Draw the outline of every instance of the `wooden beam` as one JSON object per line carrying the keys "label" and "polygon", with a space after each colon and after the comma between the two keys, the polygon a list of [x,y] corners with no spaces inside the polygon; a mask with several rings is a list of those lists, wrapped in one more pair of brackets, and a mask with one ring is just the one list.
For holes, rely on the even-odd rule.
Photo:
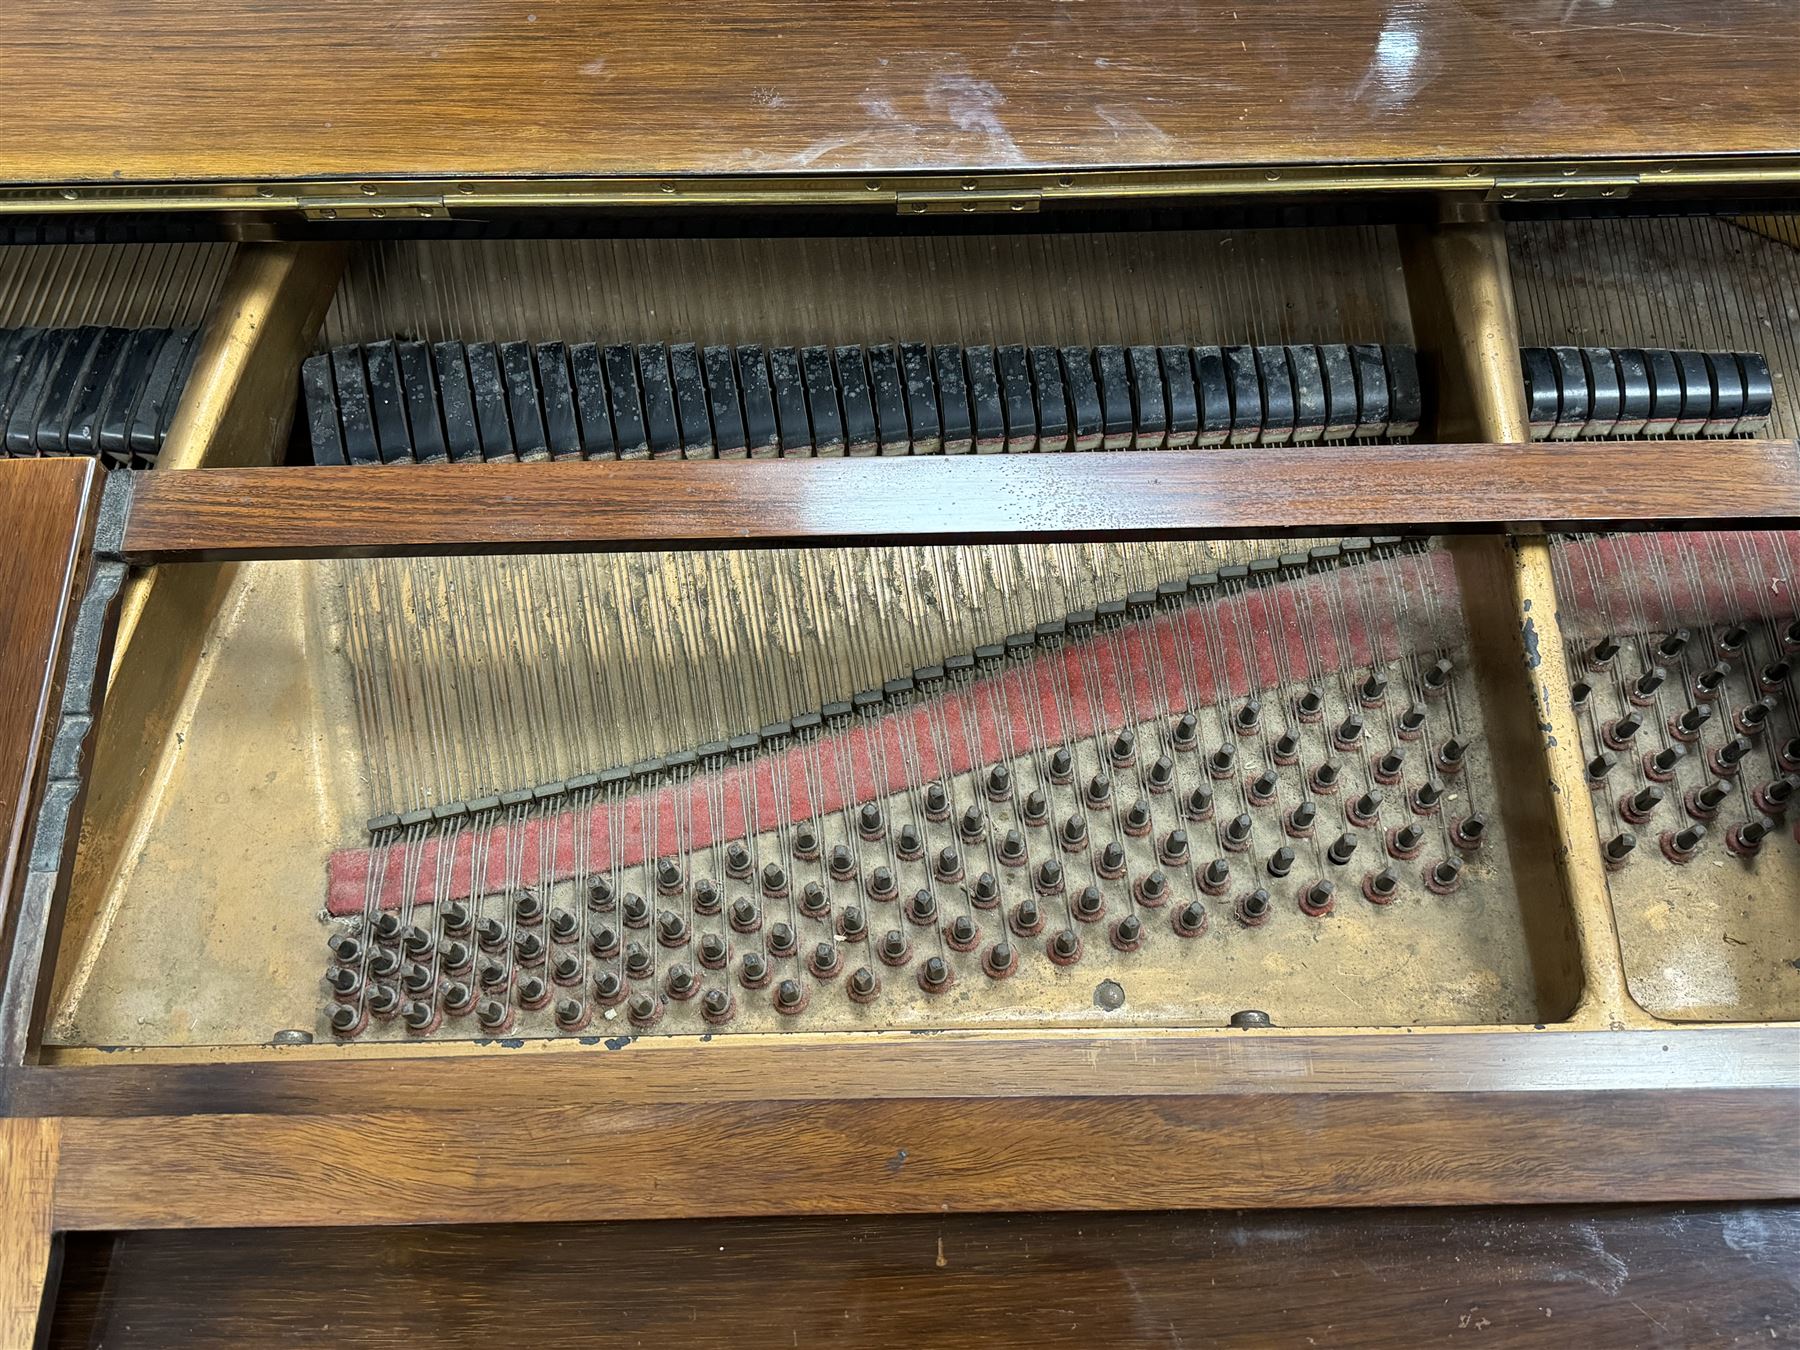
{"label": "wooden beam", "polygon": [[1582,527],[1656,527],[1713,522],[1772,527],[1800,520],[1800,452],[1792,441],[1722,440],[1655,443],[1233,447],[1198,451],[756,461],[649,461],[219,470],[137,476],[122,548],[131,562],[591,549],[712,548],[802,545],[1333,534],[1402,526],[1435,532]]}

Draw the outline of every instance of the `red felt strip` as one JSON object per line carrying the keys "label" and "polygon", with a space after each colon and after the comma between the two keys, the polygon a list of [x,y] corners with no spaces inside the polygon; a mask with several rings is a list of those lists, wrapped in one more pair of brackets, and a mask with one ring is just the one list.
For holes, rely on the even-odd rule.
{"label": "red felt strip", "polygon": [[[751,762],[616,800],[542,816],[521,809],[516,819],[442,838],[338,851],[329,861],[327,910],[339,916],[364,912],[376,900],[385,908],[573,877],[579,841],[589,872],[699,848],[832,812],[902,790],[908,782],[948,777],[992,761],[1093,734],[1097,703],[1103,731],[1131,722],[1226,703],[1307,675],[1309,647],[1320,675],[1401,655],[1397,593],[1410,602],[1430,591],[1449,613],[1459,612],[1455,575],[1447,555],[1434,551],[1395,559],[1390,569],[1348,568],[1182,607],[1046,651],[952,691]],[[1187,688],[1180,653],[1188,649],[1195,688]]]}

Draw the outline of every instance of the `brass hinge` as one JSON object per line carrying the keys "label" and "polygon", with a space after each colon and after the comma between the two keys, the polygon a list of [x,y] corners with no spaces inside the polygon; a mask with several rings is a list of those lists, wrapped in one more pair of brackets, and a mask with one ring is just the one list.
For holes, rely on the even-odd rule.
{"label": "brass hinge", "polygon": [[1642,181],[1642,176],[1636,173],[1614,174],[1583,174],[1571,169],[1559,175],[1516,176],[1498,175],[1487,195],[1489,201],[1548,201],[1614,199],[1627,197]]}
{"label": "brass hinge", "polygon": [[945,214],[1036,213],[1040,207],[1043,193],[1034,189],[1007,189],[985,188],[974,180],[965,180],[958,188],[943,190],[902,190],[896,193],[897,210],[904,215]]}
{"label": "brass hinge", "polygon": [[412,221],[422,219],[447,219],[450,213],[442,196],[433,195],[369,193],[366,188],[364,194],[355,196],[302,197],[300,204],[306,219],[318,221],[347,220],[379,220]]}

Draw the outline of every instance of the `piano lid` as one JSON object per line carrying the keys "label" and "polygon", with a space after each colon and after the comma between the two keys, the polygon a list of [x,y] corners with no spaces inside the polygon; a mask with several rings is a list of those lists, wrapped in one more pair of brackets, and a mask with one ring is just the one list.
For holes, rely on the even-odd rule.
{"label": "piano lid", "polygon": [[[1647,0],[1622,9],[1556,0],[1290,0],[1286,3],[1146,3],[1142,0],[990,0],[986,3],[734,0],[674,7],[652,0],[190,0],[157,4],[13,0],[0,15],[0,71],[8,74],[0,191],[11,210],[143,205],[145,185],[182,185],[189,204],[238,193],[264,208],[307,204],[345,219],[372,208],[433,216],[443,200],[477,205],[682,200],[711,183],[719,201],[816,199],[829,179],[837,200],[898,198],[903,210],[1027,209],[1058,192],[1127,191],[1413,186],[1448,181],[1483,189],[1570,164],[1631,176],[1647,161],[1671,162],[1688,181],[1748,182],[1800,166],[1800,107],[1790,95],[1800,51],[1800,11],[1785,0],[1696,7],[1686,0]],[[896,185],[892,175],[1013,175],[960,198],[956,177]],[[407,179],[418,201],[384,183]]]}

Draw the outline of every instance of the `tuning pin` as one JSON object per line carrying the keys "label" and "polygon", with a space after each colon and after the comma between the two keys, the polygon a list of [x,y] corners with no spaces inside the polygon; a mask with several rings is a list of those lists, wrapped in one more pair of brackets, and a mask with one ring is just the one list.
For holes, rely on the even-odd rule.
{"label": "tuning pin", "polygon": [[922,925],[934,923],[937,913],[937,906],[934,895],[928,890],[919,888],[911,897],[905,907],[905,913],[912,922]]}
{"label": "tuning pin", "polygon": [[877,954],[883,962],[891,966],[898,966],[903,964],[909,959],[912,949],[910,941],[900,929],[892,929],[885,934],[878,945]]}
{"label": "tuning pin", "polygon": [[1732,625],[1718,635],[1716,646],[1718,652],[1722,657],[1731,658],[1741,653],[1748,640],[1748,630],[1741,625]]}
{"label": "tuning pin", "polygon": [[982,959],[982,970],[992,979],[1004,979],[1016,970],[1018,963],[1017,950],[1004,938],[989,947]]}
{"label": "tuning pin", "polygon": [[1206,908],[1197,901],[1191,901],[1176,910],[1172,922],[1172,926],[1177,935],[1184,937],[1194,937],[1204,932],[1207,926],[1208,918]]}
{"label": "tuning pin", "polygon": [[1653,813],[1664,797],[1662,789],[1653,785],[1647,785],[1635,793],[1627,793],[1620,799],[1619,810],[1621,817],[1631,824],[1642,824]]}
{"label": "tuning pin", "polygon": [[1389,681],[1386,674],[1378,671],[1370,674],[1362,684],[1358,692],[1360,701],[1367,707],[1374,707],[1384,699],[1387,692]]}
{"label": "tuning pin", "polygon": [[1454,857],[1447,857],[1434,865],[1427,879],[1428,888],[1438,894],[1448,894],[1459,886],[1464,865],[1461,859]]}
{"label": "tuning pin", "polygon": [[701,1009],[704,1020],[711,1025],[720,1025],[730,1020],[734,1007],[733,999],[727,990],[717,988],[706,991],[701,1000]]}
{"label": "tuning pin", "polygon": [[1408,740],[1418,738],[1427,720],[1427,711],[1423,703],[1414,703],[1401,714],[1397,722],[1397,734],[1400,738]]}
{"label": "tuning pin", "polygon": [[1786,811],[1800,787],[1800,775],[1788,774],[1755,790],[1752,797],[1760,810],[1769,815],[1781,815]]}
{"label": "tuning pin", "polygon": [[1637,845],[1637,838],[1629,832],[1620,832],[1607,841],[1603,850],[1603,860],[1608,870],[1616,870],[1626,862]]}
{"label": "tuning pin", "polygon": [[1104,772],[1097,772],[1090,780],[1084,791],[1084,797],[1089,807],[1096,810],[1102,807],[1110,800],[1112,792],[1112,783],[1110,777]]}
{"label": "tuning pin", "polygon": [[1459,771],[1465,760],[1467,748],[1466,743],[1453,736],[1447,739],[1439,749],[1436,758],[1437,767],[1446,776],[1452,776]]}
{"label": "tuning pin", "polygon": [[1372,824],[1378,816],[1383,800],[1383,795],[1379,788],[1371,788],[1349,803],[1345,809],[1346,819],[1352,824],[1360,827]]}
{"label": "tuning pin", "polygon": [[1335,794],[1339,786],[1340,770],[1335,763],[1327,761],[1320,764],[1313,769],[1309,778],[1310,786],[1314,792],[1323,795]]}
{"label": "tuning pin", "polygon": [[1065,966],[1080,960],[1083,944],[1078,934],[1074,930],[1066,928],[1059,931],[1052,939],[1048,947],[1047,954],[1053,963]]}
{"label": "tuning pin", "polygon": [[1301,911],[1311,917],[1321,917],[1327,914],[1333,909],[1335,902],[1335,885],[1329,880],[1322,879],[1312,883],[1302,895],[1298,903]]}
{"label": "tuning pin", "polygon": [[1712,703],[1700,703],[1692,706],[1678,716],[1671,719],[1670,726],[1671,734],[1679,741],[1690,743],[1698,738],[1706,724],[1713,717],[1714,709]]}
{"label": "tuning pin", "polygon": [[958,823],[958,833],[966,842],[973,843],[983,838],[986,830],[986,818],[980,806],[972,803],[965,810]]}
{"label": "tuning pin", "polygon": [[1142,922],[1137,916],[1129,914],[1119,919],[1112,927],[1110,938],[1113,946],[1122,951],[1136,951],[1142,944],[1144,934]]}
{"label": "tuning pin", "polygon": [[1654,752],[1646,753],[1643,759],[1644,772],[1651,781],[1661,783],[1670,783],[1686,754],[1686,746],[1679,742],[1675,742]]}
{"label": "tuning pin", "polygon": [[1310,836],[1317,818],[1317,807],[1312,801],[1303,801],[1287,813],[1284,828],[1291,837],[1302,838]]}
{"label": "tuning pin", "polygon": [[1203,785],[1197,785],[1186,797],[1183,803],[1183,813],[1189,820],[1198,822],[1210,819],[1212,814],[1214,801],[1212,792]]}
{"label": "tuning pin", "polygon": [[1442,786],[1433,780],[1428,780],[1412,793],[1412,807],[1416,814],[1429,814],[1435,812],[1439,806],[1444,794]]}
{"label": "tuning pin", "polygon": [[900,826],[895,838],[895,851],[898,858],[904,861],[916,861],[923,856],[924,841],[916,825],[909,822]]}
{"label": "tuning pin", "polygon": [[768,949],[771,955],[780,958],[791,956],[797,948],[797,935],[791,924],[784,921],[778,921],[769,928],[767,939]]}
{"label": "tuning pin", "polygon": [[970,894],[971,903],[978,908],[987,909],[993,908],[999,902],[999,883],[992,873],[984,870],[976,879]]}
{"label": "tuning pin", "polygon": [[1234,746],[1227,744],[1219,747],[1208,759],[1208,771],[1217,781],[1231,777],[1235,772],[1236,760],[1236,751]]}
{"label": "tuning pin", "polygon": [[957,915],[945,929],[945,940],[955,951],[971,951],[980,939],[980,929],[968,915]]}
{"label": "tuning pin", "polygon": [[1424,834],[1423,828],[1413,822],[1389,832],[1387,843],[1390,854],[1399,860],[1407,860],[1416,856],[1423,844]]}
{"label": "tuning pin", "polygon": [[867,966],[861,966],[853,973],[848,983],[848,993],[853,1002],[866,1003],[871,1001],[878,995],[880,988],[879,977],[874,970]]}
{"label": "tuning pin", "polygon": [[1800,736],[1795,736],[1786,741],[1778,753],[1777,757],[1781,768],[1785,771],[1800,771]]}
{"label": "tuning pin", "polygon": [[1435,695],[1440,694],[1448,687],[1455,668],[1450,660],[1441,658],[1428,670],[1423,678],[1423,684],[1428,693]]}
{"label": "tuning pin", "polygon": [[1791,651],[1800,649],[1800,619],[1794,619],[1782,633],[1782,641],[1784,648]]}
{"label": "tuning pin", "polygon": [[1603,669],[1610,665],[1621,649],[1621,645],[1611,635],[1603,638],[1589,651],[1589,663],[1596,669]]}
{"label": "tuning pin", "polygon": [[381,913],[374,924],[374,935],[377,942],[388,945],[398,943],[403,930],[403,925],[397,914],[390,911]]}
{"label": "tuning pin", "polygon": [[1709,752],[1708,765],[1714,773],[1722,777],[1732,777],[1737,774],[1745,757],[1749,755],[1754,747],[1752,742],[1744,736],[1738,736]]}
{"label": "tuning pin", "polygon": [[1234,725],[1240,735],[1255,734],[1260,724],[1261,700],[1253,694],[1240,706],[1234,716]]}
{"label": "tuning pin", "polygon": [[809,996],[804,986],[798,979],[788,978],[780,981],[777,985],[773,1002],[777,1011],[785,1015],[796,1015],[805,1009]]}
{"label": "tuning pin", "polygon": [[640,943],[635,940],[627,944],[625,962],[627,974],[635,978],[642,977],[650,972],[653,962],[649,950]]}
{"label": "tuning pin", "polygon": [[954,847],[943,846],[933,860],[933,875],[941,882],[953,882],[961,878],[963,870],[960,856]]}
{"label": "tuning pin", "polygon": [[619,949],[620,941],[617,930],[608,925],[602,924],[590,935],[589,948],[595,956],[606,959],[616,955]]}
{"label": "tuning pin", "polygon": [[1012,774],[1007,764],[1001,763],[993,766],[988,772],[984,785],[985,794],[991,801],[1002,802],[1008,799],[1012,790]]}
{"label": "tuning pin", "polygon": [[850,848],[845,844],[840,843],[833,846],[828,859],[828,870],[833,879],[840,881],[846,881],[854,878],[857,870],[856,860]]}
{"label": "tuning pin", "polygon": [[858,941],[865,935],[867,930],[867,919],[862,909],[854,904],[845,908],[839,918],[838,929],[840,936],[847,941]]}
{"label": "tuning pin", "polygon": [[729,922],[736,931],[746,933],[757,931],[761,926],[761,915],[754,902],[745,896],[734,901],[730,909]]}
{"label": "tuning pin", "polygon": [[614,904],[614,887],[607,877],[595,877],[589,881],[586,905],[591,912],[609,912]]}
{"label": "tuning pin", "polygon": [[874,841],[880,839],[884,832],[884,823],[882,811],[876,802],[867,802],[859,809],[857,824],[858,832],[865,840]]}
{"label": "tuning pin", "polygon": [[1303,722],[1308,723],[1315,722],[1321,717],[1323,709],[1323,696],[1317,689],[1307,688],[1297,699],[1295,705],[1296,716]]}
{"label": "tuning pin", "polygon": [[1645,671],[1632,683],[1628,696],[1631,702],[1638,706],[1646,706],[1653,701],[1655,694],[1667,679],[1667,670],[1659,665]]}
{"label": "tuning pin", "polygon": [[671,966],[665,980],[665,987],[670,997],[683,1002],[698,992],[699,987],[693,970],[684,963],[677,962]]}
{"label": "tuning pin", "polygon": [[1269,858],[1266,865],[1269,875],[1279,879],[1287,876],[1291,870],[1296,856],[1292,848],[1284,845],[1277,849]]}
{"label": "tuning pin", "polygon": [[1123,827],[1128,836],[1141,837],[1149,831],[1151,823],[1151,811],[1147,801],[1139,798],[1128,810],[1124,818]]}
{"label": "tuning pin", "polygon": [[1034,883],[1039,892],[1045,894],[1056,894],[1062,889],[1064,876],[1062,864],[1056,858],[1049,858],[1040,863],[1035,874]]}
{"label": "tuning pin", "polygon": [[1178,718],[1171,728],[1170,739],[1175,749],[1179,751],[1190,751],[1197,747],[1198,740],[1198,722],[1194,714],[1188,713]]}
{"label": "tuning pin", "polygon": [[1765,695],[1756,702],[1745,706],[1736,715],[1735,722],[1738,730],[1746,736],[1759,734],[1764,728],[1770,716],[1778,706],[1778,700],[1772,695]]}
{"label": "tuning pin", "polygon": [[771,973],[768,961],[760,952],[750,951],[741,958],[739,970],[741,983],[747,988],[759,988],[767,984]]}
{"label": "tuning pin", "polygon": [[1132,893],[1138,897],[1138,904],[1147,905],[1152,909],[1159,909],[1168,903],[1168,875],[1158,868],[1146,877],[1141,877],[1132,888]]}
{"label": "tuning pin", "polygon": [[1690,629],[1680,628],[1665,636],[1657,645],[1657,653],[1665,661],[1675,661],[1685,649],[1691,637]]}
{"label": "tuning pin", "polygon": [[1179,866],[1185,863],[1189,856],[1189,841],[1187,831],[1177,828],[1169,831],[1163,838],[1158,848],[1158,859],[1166,866]]}
{"label": "tuning pin", "polygon": [[950,800],[944,785],[935,781],[927,785],[924,795],[924,811],[928,819],[935,822],[947,819],[950,807]]}
{"label": "tuning pin", "polygon": [[1732,784],[1724,780],[1716,779],[1698,789],[1690,790],[1684,801],[1688,814],[1697,820],[1706,821],[1712,820],[1733,791]]}
{"label": "tuning pin", "polygon": [[1104,846],[1095,864],[1096,869],[1102,877],[1113,879],[1123,875],[1126,861],[1122,845],[1116,841],[1111,841]]}
{"label": "tuning pin", "polygon": [[1354,855],[1358,841],[1355,835],[1345,831],[1339,835],[1327,849],[1327,859],[1332,865],[1341,866],[1347,864]]}
{"label": "tuning pin", "polygon": [[[726,854],[726,869],[728,874],[735,879],[742,879],[749,876],[752,864],[751,856],[748,849],[742,842],[734,841],[728,846]],[[879,822],[879,811],[877,807],[874,814]]]}
{"label": "tuning pin", "polygon": [[595,997],[604,1005],[611,1006],[623,1001],[628,991],[618,974],[610,970],[601,972],[595,977],[594,986]]}
{"label": "tuning pin", "polygon": [[698,958],[702,966],[711,969],[719,969],[724,965],[728,952],[727,944],[722,936],[716,933],[707,933],[702,936],[698,949]]}
{"label": "tuning pin", "polygon": [[1017,829],[1009,829],[1000,841],[998,852],[999,860],[1009,866],[1017,866],[1022,864],[1026,857],[1026,842],[1024,837]]}
{"label": "tuning pin", "polygon": [[1384,867],[1378,871],[1367,875],[1363,883],[1363,894],[1369,902],[1379,905],[1386,905],[1391,903],[1397,898],[1399,886],[1399,877],[1392,867]]}
{"label": "tuning pin", "polygon": [[1130,727],[1119,732],[1108,749],[1108,760],[1117,770],[1129,767],[1136,759],[1136,734]]}
{"label": "tuning pin", "polygon": [[1079,892],[1073,903],[1073,911],[1076,917],[1085,922],[1093,922],[1103,915],[1105,908],[1104,895],[1097,885],[1090,883]]}
{"label": "tuning pin", "polygon": [[1586,767],[1587,778],[1590,786],[1596,786],[1602,783],[1617,764],[1617,758],[1612,754],[1604,751],[1589,760]]}
{"label": "tuning pin", "polygon": [[1146,773],[1146,782],[1149,789],[1154,793],[1164,792],[1172,785],[1175,767],[1172,759],[1165,755],[1160,755],[1150,766]]}
{"label": "tuning pin", "polygon": [[502,1032],[511,1026],[513,1018],[512,1010],[498,999],[490,998],[481,1000],[477,1010],[477,1019],[483,1031],[492,1034]]}
{"label": "tuning pin", "polygon": [[1347,751],[1355,747],[1363,737],[1365,726],[1363,718],[1358,713],[1349,713],[1334,731],[1332,738],[1334,746],[1341,751]]}
{"label": "tuning pin", "polygon": [[1766,690],[1778,689],[1786,683],[1792,671],[1792,664],[1788,660],[1779,659],[1763,667],[1758,674],[1759,685]]}
{"label": "tuning pin", "polygon": [[1225,847],[1233,851],[1241,851],[1248,846],[1252,831],[1253,823],[1250,815],[1246,812],[1235,817],[1227,824],[1223,833],[1223,842]]}
{"label": "tuning pin", "polygon": [[1593,689],[1591,684],[1585,680],[1575,680],[1571,686],[1571,699],[1573,707],[1578,710],[1585,707],[1592,695]]}
{"label": "tuning pin", "polygon": [[1702,700],[1709,700],[1715,697],[1730,673],[1730,667],[1722,663],[1717,663],[1696,677],[1694,685],[1694,696]]}
{"label": "tuning pin", "polygon": [[1284,731],[1275,741],[1271,749],[1271,756],[1278,765],[1291,765],[1297,761],[1300,747],[1298,739],[1290,732]]}
{"label": "tuning pin", "polygon": [[1041,908],[1036,900],[1028,897],[1015,907],[1012,918],[1013,930],[1022,936],[1034,935],[1044,926]]}
{"label": "tuning pin", "polygon": [[1620,751],[1626,749],[1643,725],[1643,718],[1637,712],[1630,712],[1619,718],[1610,720],[1603,725],[1601,731],[1601,739],[1611,750]]}
{"label": "tuning pin", "polygon": [[1660,844],[1663,852],[1669,860],[1678,863],[1685,863],[1695,855],[1707,835],[1706,827],[1701,824],[1696,824],[1677,831],[1666,831],[1661,835]]}
{"label": "tuning pin", "polygon": [[1266,889],[1258,888],[1241,897],[1234,908],[1234,916],[1240,924],[1246,927],[1258,927],[1267,922],[1271,908],[1270,895]]}
{"label": "tuning pin", "polygon": [[1754,856],[1759,850],[1764,838],[1778,828],[1775,821],[1766,815],[1734,826],[1728,830],[1726,837],[1726,848],[1735,855],[1742,857]]}
{"label": "tuning pin", "polygon": [[1396,746],[1373,764],[1372,775],[1378,783],[1391,786],[1400,780],[1404,767],[1404,746]]}
{"label": "tuning pin", "polygon": [[1266,804],[1273,799],[1278,789],[1279,781],[1278,777],[1272,769],[1266,769],[1247,785],[1247,793],[1251,803],[1259,805]]}
{"label": "tuning pin", "polygon": [[1216,895],[1222,894],[1228,885],[1230,878],[1229,864],[1223,858],[1216,858],[1207,865],[1199,880],[1199,885],[1207,894]]}

